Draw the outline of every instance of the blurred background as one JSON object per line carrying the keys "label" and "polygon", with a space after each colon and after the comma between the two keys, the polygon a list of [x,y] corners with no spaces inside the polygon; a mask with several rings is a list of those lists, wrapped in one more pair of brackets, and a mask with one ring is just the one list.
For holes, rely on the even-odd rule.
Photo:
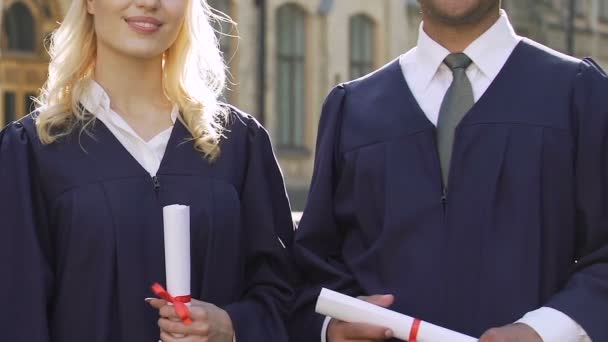
{"label": "blurred background", "polygon": [[[230,16],[238,25],[236,29],[228,24],[217,25],[217,29],[228,35],[221,35],[221,45],[229,67],[231,83],[224,96],[226,101],[256,116],[270,131],[277,156],[284,174],[293,209],[297,212],[303,208],[312,172],[317,125],[323,100],[332,87],[338,83],[359,77],[385,64],[415,45],[420,21],[420,10],[416,0],[207,0],[212,6]],[[48,59],[42,40],[57,27],[71,0],[0,0],[1,17],[0,58],[0,127],[29,113],[32,105],[31,96],[36,96],[46,77]],[[578,57],[593,56],[601,65],[608,66],[608,0],[502,0],[517,32],[558,50]]]}

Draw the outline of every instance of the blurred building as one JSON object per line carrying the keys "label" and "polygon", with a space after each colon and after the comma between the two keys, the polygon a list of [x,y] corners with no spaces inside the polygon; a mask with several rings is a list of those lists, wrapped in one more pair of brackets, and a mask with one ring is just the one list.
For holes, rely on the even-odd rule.
{"label": "blurred building", "polygon": [[56,22],[60,20],[63,12],[55,0],[0,0],[1,9],[0,22],[2,29],[0,33],[0,127],[9,122],[28,112],[31,105],[31,96],[35,96],[46,78],[48,58],[43,42],[44,38],[55,28]]}
{"label": "blurred building", "polygon": [[[335,84],[361,76],[393,59],[415,44],[420,20],[419,6],[416,0],[208,0],[211,5],[233,18],[238,24],[236,29],[225,23],[217,27],[226,34],[221,37],[222,50],[229,64],[232,82],[225,95],[227,101],[258,117],[270,131],[277,156],[281,164],[294,209],[302,209],[311,177],[317,126],[323,99]],[[47,59],[42,41],[65,12],[71,0],[7,0],[0,0],[2,33],[0,37],[0,127],[29,111],[30,97],[42,84],[46,75]],[[507,9],[517,31],[561,51],[568,52],[568,35],[573,36],[571,49],[578,56],[593,55],[601,62],[608,63],[608,0],[575,0],[575,16],[569,17],[569,0],[503,0],[503,7]],[[571,17],[574,23],[573,30],[568,24]]]}
{"label": "blurred building", "polygon": [[231,16],[238,24],[239,40],[229,40],[225,45],[225,56],[235,56],[229,59],[234,82],[227,96],[231,102],[244,110],[257,116],[270,131],[277,156],[280,161],[294,210],[302,210],[312,172],[316,133],[321,107],[325,97],[335,84],[361,76],[379,67],[406,49],[407,8],[402,0],[213,0],[211,3]]}

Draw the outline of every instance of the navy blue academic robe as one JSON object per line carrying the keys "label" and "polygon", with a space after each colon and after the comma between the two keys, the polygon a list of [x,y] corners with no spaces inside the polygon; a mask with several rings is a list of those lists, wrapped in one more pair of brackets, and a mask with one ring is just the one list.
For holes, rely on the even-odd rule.
{"label": "navy blue academic robe", "polygon": [[334,88],[325,102],[321,119],[314,173],[309,197],[294,243],[294,255],[306,278],[291,324],[293,341],[317,341],[324,317],[312,312],[321,285],[351,295],[394,294],[396,298],[392,309],[478,338],[488,328],[510,324],[526,313],[545,305],[563,312],[580,324],[595,342],[608,340],[608,77],[590,60],[575,60],[526,40],[520,43],[490,87],[467,114],[457,129],[447,191],[444,196],[434,127],[417,104],[396,61],[366,77]]}
{"label": "navy blue academic robe", "polygon": [[284,322],[293,301],[293,279],[289,253],[293,238],[293,224],[281,174],[273,154],[267,133],[253,118],[232,110],[229,126],[221,146],[221,156],[212,164],[194,149],[188,131],[178,120],[175,125],[155,182],[101,122],[97,121],[91,131],[92,137],[77,130],[70,136],[50,145],[42,145],[38,140],[33,119],[29,116],[8,126],[0,135],[0,298],[5,308],[0,316],[2,340],[18,342],[141,342],[159,341],[158,312],[143,300],[153,296],[149,286],[157,281],[165,285],[162,206],[172,204],[190,205],[191,228],[192,296],[225,309],[232,319],[238,341],[288,341],[287,332]]}

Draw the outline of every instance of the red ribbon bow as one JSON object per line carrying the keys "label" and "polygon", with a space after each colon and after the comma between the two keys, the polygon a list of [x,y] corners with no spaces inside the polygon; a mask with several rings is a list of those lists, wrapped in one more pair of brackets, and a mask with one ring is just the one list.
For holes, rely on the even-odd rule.
{"label": "red ribbon bow", "polygon": [[184,324],[188,325],[192,323],[192,320],[190,316],[190,312],[188,308],[185,304],[191,302],[191,295],[172,297],[160,284],[156,283],[151,286],[151,290],[159,297],[173,304],[175,308],[177,314],[180,318]]}
{"label": "red ribbon bow", "polygon": [[408,342],[417,342],[417,337],[421,322],[421,320],[419,319],[414,319],[414,320],[411,327]]}

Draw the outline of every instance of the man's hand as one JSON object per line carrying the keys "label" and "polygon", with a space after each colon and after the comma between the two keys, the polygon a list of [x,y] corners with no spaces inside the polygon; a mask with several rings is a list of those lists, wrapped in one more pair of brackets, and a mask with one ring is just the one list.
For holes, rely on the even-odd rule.
{"label": "man's hand", "polygon": [[502,327],[490,329],[482,335],[479,341],[482,342],[543,342],[542,338],[536,333],[536,331],[526,324],[518,323]]}
{"label": "man's hand", "polygon": [[[327,334],[327,338],[328,342],[346,342],[350,341],[363,342],[370,342],[383,341],[392,337],[393,333],[391,330],[383,327],[360,323],[349,323],[332,319],[328,325]],[[373,296],[363,296],[358,298],[360,299],[379,306],[386,307],[391,306],[395,298],[391,295],[375,295]]]}
{"label": "man's hand", "polygon": [[[192,299],[190,308],[190,313],[193,323],[189,325],[185,325],[179,318],[173,306],[168,305],[166,301],[158,299],[154,299],[149,302],[151,306],[159,310],[160,317],[158,323],[161,332],[160,337],[163,342],[233,342],[234,332],[232,322],[227,312],[212,304]],[[175,338],[175,336],[185,336]]]}

